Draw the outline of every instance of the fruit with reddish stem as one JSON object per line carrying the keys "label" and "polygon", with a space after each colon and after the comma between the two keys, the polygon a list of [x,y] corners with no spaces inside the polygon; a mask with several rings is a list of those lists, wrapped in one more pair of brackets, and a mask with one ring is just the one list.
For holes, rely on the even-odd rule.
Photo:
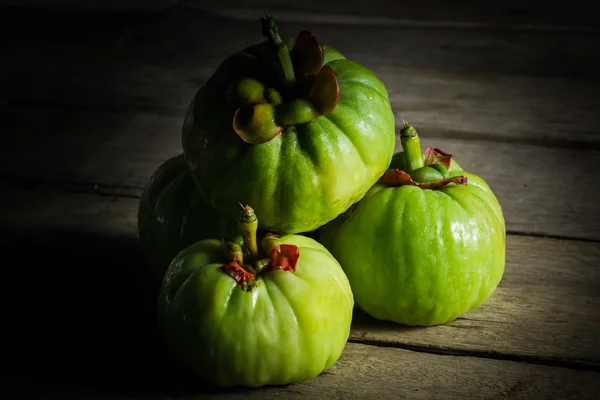
{"label": "fruit with reddish stem", "polygon": [[239,236],[243,238],[241,245],[226,238],[222,240],[208,239],[197,242],[186,248],[173,259],[165,275],[159,297],[159,321],[162,335],[169,350],[198,380],[218,386],[246,386],[281,385],[313,378],[333,365],[341,355],[349,336],[354,301],[349,282],[339,264],[325,248],[313,239],[299,235],[256,234],[257,214],[246,204],[239,213],[238,224]]}
{"label": "fruit with reddish stem", "polygon": [[477,175],[463,171],[450,154],[436,148],[430,148],[421,153],[418,135],[412,126],[406,123],[401,132],[403,151],[395,155],[389,169],[360,202],[335,220],[320,229],[320,240],[340,262],[351,283],[357,306],[373,317],[403,324],[427,326],[445,323],[479,306],[493,294],[503,275],[505,263],[506,231],[501,206],[487,183]]}

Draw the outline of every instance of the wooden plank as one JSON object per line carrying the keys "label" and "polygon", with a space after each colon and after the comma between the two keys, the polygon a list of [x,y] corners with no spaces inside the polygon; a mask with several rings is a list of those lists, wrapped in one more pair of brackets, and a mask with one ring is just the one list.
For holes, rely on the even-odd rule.
{"label": "wooden plank", "polygon": [[178,0],[119,0],[117,1],[105,0],[14,0],[0,0],[0,7],[40,8],[47,8],[51,9],[58,8],[78,9],[111,10],[133,10],[156,11],[163,11],[176,4]]}
{"label": "wooden plank", "polygon": [[465,0],[454,1],[450,4],[442,0],[428,0],[416,2],[399,2],[395,0],[378,0],[367,2],[356,0],[345,1],[341,4],[335,1],[304,0],[291,2],[284,0],[253,0],[242,2],[238,0],[181,0],[180,4],[184,7],[196,8],[230,15],[255,13],[262,10],[277,15],[286,14],[309,20],[321,20],[331,24],[346,23],[360,24],[365,22],[375,24],[408,23],[412,22],[431,23],[437,26],[451,22],[453,26],[468,27],[490,25],[507,29],[551,26],[552,27],[597,27],[597,22],[591,13],[581,12],[588,8],[585,2],[577,0],[568,7],[545,3],[543,7],[535,0],[517,0],[476,2]]}
{"label": "wooden plank", "polygon": [[159,116],[148,114],[140,115],[128,112],[62,111],[58,109],[34,109],[11,115],[13,124],[9,141],[0,152],[3,156],[0,165],[7,168],[3,173],[49,180],[84,182],[102,185],[142,187],[153,171],[163,160],[182,151],[180,140],[181,118]]}
{"label": "wooden plank", "polygon": [[600,80],[588,81],[584,80],[469,73],[452,73],[447,71],[430,69],[410,70],[399,69],[391,66],[374,67],[375,72],[383,79],[390,93],[390,100],[396,116],[396,122],[399,127],[403,119],[421,127],[420,131],[426,136],[464,138],[476,138],[503,142],[503,141],[573,147],[593,145],[596,149],[600,139],[600,115],[591,109],[600,99]]}
{"label": "wooden plank", "polygon": [[[501,141],[512,140],[561,146],[600,142],[600,116],[593,107],[600,102],[600,54],[594,50],[600,42],[599,36],[587,34],[541,34],[484,30],[476,33],[452,29],[334,26],[312,22],[283,22],[282,31],[292,34],[303,28],[313,29],[324,42],[334,44],[351,58],[366,65],[379,76],[388,88],[397,120],[406,119],[421,127],[423,134],[447,137],[478,137]],[[102,45],[78,48],[75,52],[64,49],[49,57],[46,42],[14,39],[10,42],[5,74],[0,79],[4,101],[8,105],[54,104],[115,110],[144,109],[182,115],[192,96],[225,56],[251,43],[262,40],[257,22],[213,17],[191,11],[163,19],[148,20],[110,46]]]}
{"label": "wooden plank", "polygon": [[[1,152],[7,156],[0,163],[5,166],[13,165],[18,168],[20,166],[37,170],[41,173],[40,177],[64,177],[81,168],[86,169],[85,165],[93,154],[98,154],[107,144],[121,137],[129,138],[130,134],[121,132],[134,117],[134,113],[119,113],[88,111],[84,110],[74,111],[55,109],[29,110],[16,115],[10,112],[2,113],[1,124],[11,134],[5,136],[5,147]],[[20,155],[12,154],[10,149],[15,149]],[[110,154],[105,153],[103,157],[111,158]],[[100,172],[102,167],[94,163]],[[26,166],[25,160],[32,165]],[[123,155],[116,158],[122,159]]]}
{"label": "wooden plank", "polygon": [[[148,369],[147,365],[139,365],[143,370],[128,371],[134,386],[130,382],[126,389],[105,389],[111,382],[103,372],[101,385],[89,385],[88,390],[76,388],[43,390],[43,399],[110,399],[120,400],[144,398],[150,400],[176,399],[185,400],[208,399],[335,399],[396,399],[400,398],[421,399],[557,399],[595,399],[600,388],[599,373],[523,364],[506,361],[489,360],[466,357],[445,357],[396,349],[375,347],[349,343],[336,364],[327,371],[314,379],[279,387],[267,387],[259,389],[238,389],[222,390],[193,387],[189,380],[184,382],[177,381],[177,385],[165,378],[165,366],[161,365],[143,378],[140,375]],[[19,388],[19,394],[30,392],[32,388]],[[155,368],[155,362],[149,365]],[[99,389],[106,393],[99,394]]]}
{"label": "wooden plank", "polygon": [[[507,240],[507,262],[505,276],[491,299],[483,306],[450,323],[429,329],[403,328],[393,324],[375,320],[361,313],[357,315],[351,337],[355,339],[388,343],[401,343],[408,346],[422,346],[426,344],[441,350],[456,348],[466,351],[482,352],[490,356],[501,354],[529,357],[543,355],[549,363],[560,360],[563,354],[577,354],[572,360],[597,364],[600,332],[600,272],[597,267],[600,263],[600,244],[550,239],[545,239],[508,235]],[[584,348],[591,350],[586,354]]]}
{"label": "wooden plank", "polygon": [[[130,112],[116,113],[85,111],[62,111],[55,109],[32,109],[11,113],[12,129],[8,129],[10,139],[0,150],[0,168],[5,179],[20,178],[86,183],[91,185],[108,186],[118,191],[128,187],[128,193],[137,195],[157,166],[168,158],[181,152],[180,132],[182,117]],[[454,154],[457,161],[467,170],[482,176],[491,186],[503,207],[508,230],[538,235],[561,236],[600,241],[600,210],[591,191],[595,184],[594,176],[590,173],[600,161],[600,152],[594,150],[547,147],[485,141],[422,137],[422,148],[432,146],[439,147]],[[397,150],[402,149],[398,139]]]}
{"label": "wooden plank", "polygon": [[[599,148],[600,136],[600,116],[593,108],[600,100],[600,81],[578,80],[450,73],[443,71],[380,67],[375,66],[373,70],[386,83],[398,127],[403,119],[411,121],[426,136],[472,138],[574,147],[582,143]],[[57,103],[70,106],[112,110],[127,110],[133,108],[181,116],[198,88],[213,71],[212,67],[194,69],[122,65],[116,68],[124,73],[118,76],[105,76],[98,79],[54,76],[42,82],[34,80],[20,88],[8,88],[6,101],[16,105],[49,104],[50,98]]]}
{"label": "wooden plank", "polygon": [[[7,187],[0,201],[0,225],[7,256],[20,255],[19,268],[8,269],[6,279],[13,283],[6,288],[9,301],[4,305],[25,320],[21,325],[26,328],[33,316],[48,313],[47,318],[78,315],[83,308],[91,320],[104,321],[113,318],[123,323],[130,320],[140,327],[122,334],[134,336],[151,324],[154,310],[152,292],[145,284],[142,261],[138,246],[136,225],[137,199],[123,198],[46,190],[29,190]],[[498,289],[488,302],[454,322],[442,326],[416,329],[376,321],[357,311],[353,323],[351,337],[353,341],[396,347],[417,348],[424,351],[472,354],[481,357],[500,358],[600,370],[600,349],[596,343],[600,333],[600,269],[596,268],[600,261],[600,244],[509,235],[507,245],[507,262],[505,275]],[[17,294],[25,285],[33,295],[25,300]],[[72,294],[81,297],[71,315],[69,309]],[[40,304],[36,296],[46,297],[46,303]],[[34,250],[39,256],[22,257]],[[110,287],[110,299],[102,294]],[[56,262],[60,270],[48,267]],[[37,312],[27,312],[29,306]]]}
{"label": "wooden plank", "polygon": [[[31,68],[39,73],[51,67],[56,57],[59,59],[67,54],[83,57],[90,55],[126,34],[130,28],[143,21],[151,21],[157,17],[153,13],[136,12],[100,10],[47,8],[38,9],[3,7],[0,13],[0,32],[4,38],[3,43],[6,52],[3,58],[3,67],[10,65],[17,60],[24,67]],[[27,64],[34,59],[41,63],[34,65]],[[28,54],[28,51],[35,51],[37,54]]]}
{"label": "wooden plank", "polygon": [[[419,69],[426,68],[451,72],[493,73],[551,77],[599,77],[600,73],[597,68],[600,63],[600,56],[594,51],[600,40],[597,34],[582,32],[541,32],[499,31],[495,29],[480,29],[476,31],[449,28],[381,26],[371,24],[357,25],[331,25],[326,19],[314,21],[306,18],[279,18],[274,15],[282,35],[296,36],[303,29],[311,30],[321,42],[334,46],[348,57],[366,65],[378,62],[384,65]],[[208,61],[215,57],[217,62],[225,55],[244,48],[248,45],[263,40],[259,20],[263,13],[259,9],[248,15],[230,14],[226,16],[185,9],[139,27],[128,39],[129,44],[138,46],[139,55],[160,56],[160,61],[176,60],[179,66],[199,67],[200,61]]]}
{"label": "wooden plank", "polygon": [[88,183],[101,185],[131,187],[138,189],[137,194],[158,165],[168,158],[181,152],[180,133],[182,118],[149,114],[139,114],[128,112],[64,111],[53,109],[33,109],[11,114],[12,122],[8,143],[0,149],[1,158],[0,163],[5,177],[16,176],[27,178]]}

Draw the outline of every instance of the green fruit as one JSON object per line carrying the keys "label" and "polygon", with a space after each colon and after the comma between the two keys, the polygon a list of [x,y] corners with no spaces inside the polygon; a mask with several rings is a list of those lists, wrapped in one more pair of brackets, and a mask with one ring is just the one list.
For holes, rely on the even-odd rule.
{"label": "green fruit", "polygon": [[156,278],[161,280],[169,264],[176,255],[187,246],[199,240],[235,232],[237,228],[234,220],[224,218],[211,208],[202,198],[196,190],[194,182],[187,168],[182,154],[167,160],[158,167],[147,183],[140,200],[138,211],[138,232],[142,250]]}
{"label": "green fruit", "polygon": [[159,298],[159,322],[167,347],[178,360],[201,381],[218,386],[246,386],[281,385],[313,378],[334,364],[340,356],[349,336],[354,301],[349,283],[339,264],[324,247],[314,240],[300,235],[270,236],[258,242],[255,234],[257,225],[240,223],[244,243],[242,247],[230,241],[225,245],[218,240],[210,239],[196,242],[176,256],[165,275]]}
{"label": "green fruit", "polygon": [[202,195],[212,207],[234,218],[237,203],[252,204],[261,218],[261,229],[290,233],[312,231],[339,215],[360,199],[386,170],[392,158],[395,145],[395,122],[385,85],[367,68],[347,59],[333,48],[320,44],[309,32],[302,32],[295,41],[288,38],[281,41],[271,20],[264,19],[265,31],[270,40],[249,47],[226,58],[195,96],[187,111],[182,131],[182,143],[187,164]]}
{"label": "green fruit", "polygon": [[[320,240],[340,262],[351,283],[357,306],[373,317],[408,325],[428,326],[447,322],[480,305],[490,297],[502,278],[505,264],[505,223],[500,205],[490,188],[482,178],[463,171],[450,155],[431,148],[421,155],[416,132],[412,139],[402,136],[404,151],[396,155],[391,163],[392,169],[367,194],[356,206],[320,230]],[[421,182],[410,172],[423,168],[423,159],[427,163],[445,163],[447,168],[434,168],[448,174],[436,182]]]}

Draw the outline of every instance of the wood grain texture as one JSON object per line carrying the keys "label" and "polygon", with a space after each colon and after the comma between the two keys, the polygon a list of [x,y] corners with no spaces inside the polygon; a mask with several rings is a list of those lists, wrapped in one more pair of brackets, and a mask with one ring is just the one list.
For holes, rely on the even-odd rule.
{"label": "wood grain texture", "polygon": [[[151,324],[153,312],[152,292],[144,282],[144,268],[137,241],[137,199],[47,190],[31,190],[15,188],[5,190],[0,200],[0,227],[8,256],[20,255],[19,268],[9,271],[6,278],[12,283],[8,291],[7,307],[17,313],[24,327],[36,322],[32,315],[42,315],[52,321],[53,316],[66,316],[70,321],[84,309],[91,321],[81,329],[90,329],[94,321],[110,321],[114,317],[132,336]],[[351,333],[352,340],[384,346],[417,348],[423,351],[461,353],[483,357],[504,358],[587,369],[600,370],[600,352],[597,341],[600,334],[600,268],[600,244],[508,235],[505,277],[494,295],[483,306],[446,325],[427,328],[409,328],[377,321],[357,311]],[[20,290],[24,285],[31,289],[32,297],[26,299],[11,292]],[[22,255],[34,248],[43,258]],[[57,261],[61,267],[57,272],[48,266]],[[48,333],[41,329],[37,334],[43,346],[44,334]],[[37,310],[35,314],[21,311],[25,306]],[[37,296],[46,296],[45,305],[38,304]],[[71,294],[82,298],[71,305]],[[117,332],[110,332],[110,340],[116,340]]]}
{"label": "wood grain texture", "polygon": [[357,315],[351,337],[356,339],[416,346],[432,346],[442,350],[460,349],[466,351],[482,352],[491,357],[503,354],[522,355],[526,358],[541,356],[548,362],[555,362],[564,358],[564,353],[573,355],[572,361],[581,361],[583,365],[599,365],[598,339],[600,335],[600,271],[597,267],[600,263],[600,244],[516,236],[508,235],[507,240],[507,260],[506,271],[502,281],[491,299],[484,305],[447,324],[426,329],[418,328],[402,328],[397,325],[374,320],[361,313]]}
{"label": "wood grain texture", "polygon": [[[582,143],[600,148],[600,116],[594,107],[600,100],[600,54],[595,50],[600,42],[600,36],[580,33],[560,34],[482,30],[475,33],[458,29],[427,29],[415,27],[334,26],[324,23],[290,21],[280,23],[282,32],[292,35],[305,28],[313,30],[323,42],[336,46],[350,58],[367,66],[386,84],[397,120],[406,119],[421,127],[422,134],[429,136],[483,138],[499,141],[507,140],[561,146]],[[6,72],[0,77],[3,101],[10,106],[45,104],[113,110],[144,109],[181,116],[194,93],[214,71],[222,59],[233,52],[262,39],[257,20],[237,20],[188,10],[160,18],[142,18],[132,26],[104,36],[93,47],[83,41],[74,47],[78,51],[67,51],[68,46],[59,40],[55,42],[29,36],[9,40],[7,61],[3,66]],[[82,19],[72,17],[57,20],[66,26]]]}
{"label": "wood grain texture", "polygon": [[[2,10],[0,32],[6,39],[0,84],[0,121],[5,139],[0,149],[3,189],[0,199],[0,234],[5,260],[15,259],[3,269],[2,311],[7,343],[19,351],[2,359],[9,367],[7,397],[94,399],[305,398],[341,399],[368,398],[595,399],[600,388],[600,230],[593,171],[600,160],[600,116],[594,106],[600,102],[600,35],[594,13],[581,11],[577,1],[566,7],[537,7],[532,1],[454,2],[451,7],[436,0],[421,2],[344,2],[253,0],[246,2],[184,0],[168,14]],[[137,240],[136,217],[140,189],[158,164],[181,151],[180,134],[183,112],[195,92],[227,54],[262,39],[257,20],[266,9],[274,14],[285,34],[308,28],[351,58],[371,68],[386,83],[397,120],[406,119],[419,129],[424,147],[435,146],[451,152],[465,169],[485,177],[502,203],[509,233],[505,276],[490,301],[445,326],[410,328],[375,320],[356,310],[347,351],[334,367],[314,380],[278,388],[224,392],[190,386],[190,380],[166,358],[155,335],[155,288],[147,281]],[[142,6],[146,8],[175,1],[151,1]],[[528,237],[521,234],[564,237],[560,239]],[[87,8],[94,0],[78,4]]]}
{"label": "wood grain texture", "polygon": [[[9,113],[5,117],[13,122],[8,141],[0,150],[0,165],[4,179],[22,178],[47,180],[105,186],[115,194],[125,192],[137,196],[152,173],[164,160],[181,152],[180,131],[183,117],[129,112],[103,112],[50,109],[32,109]],[[561,236],[600,241],[600,211],[597,206],[594,193],[595,177],[591,172],[600,161],[600,152],[594,150],[561,148],[472,140],[422,137],[422,149],[433,146],[450,152],[464,169],[479,175],[489,183],[501,203],[509,231],[540,235]],[[402,149],[398,139],[396,150]],[[571,186],[565,182],[578,182]]]}
{"label": "wood grain texture", "polygon": [[356,0],[343,1],[339,0],[325,2],[317,0],[288,1],[284,0],[252,0],[242,2],[238,0],[180,0],[180,6],[220,12],[227,15],[265,11],[277,15],[288,13],[307,20],[324,20],[331,24],[342,23],[350,23],[359,24],[366,21],[383,25],[407,23],[428,23],[434,27],[446,24],[466,28],[470,27],[491,26],[506,29],[525,29],[535,27],[574,28],[597,27],[597,22],[592,15],[584,10],[592,10],[587,3],[577,0],[565,7],[558,4],[546,3],[542,6],[539,2],[532,0],[521,1],[517,0],[480,2],[465,0],[454,1],[450,3],[440,0],[411,1],[405,0],[376,0],[367,2]]}
{"label": "wood grain texture", "polygon": [[[209,390],[192,387],[188,381],[184,387],[157,390],[153,388],[118,390],[110,392],[110,398],[115,400],[144,399],[150,400],[243,399],[375,399],[466,399],[595,399],[600,386],[599,373],[522,364],[506,361],[487,360],[467,357],[445,357],[408,351],[399,349],[381,348],[349,343],[336,364],[323,374],[311,380],[280,387],[269,387],[258,389]],[[44,391],[44,399],[105,399],[108,395],[71,389],[62,391],[56,398],[51,391]],[[153,386],[157,383],[149,382],[148,386]]]}
{"label": "wood grain texture", "polygon": [[567,7],[557,4],[547,3],[542,7],[536,0],[517,1],[519,0],[476,2],[465,0],[454,1],[451,5],[441,0],[429,0],[416,2],[404,0],[377,0],[366,2],[355,0],[338,0],[325,2],[314,0],[293,1],[277,0],[118,0],[0,0],[0,7],[87,9],[102,10],[128,10],[165,11],[177,4],[180,9],[198,9],[231,15],[258,11],[292,15],[309,20],[325,20],[329,23],[377,23],[382,25],[419,23],[434,26],[457,26],[463,28],[491,26],[501,29],[597,29],[597,23],[587,2],[576,0]]}
{"label": "wood grain texture", "polygon": [[54,9],[55,8],[77,9],[110,10],[132,10],[155,11],[163,11],[176,4],[178,0],[87,0],[0,0],[0,7],[44,8]]}

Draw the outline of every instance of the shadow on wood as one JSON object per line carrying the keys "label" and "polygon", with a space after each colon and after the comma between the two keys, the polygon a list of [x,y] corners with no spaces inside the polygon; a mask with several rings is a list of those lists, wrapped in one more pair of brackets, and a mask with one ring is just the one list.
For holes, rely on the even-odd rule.
{"label": "shadow on wood", "polygon": [[0,228],[0,237],[6,246],[5,259],[14,259],[5,268],[4,283],[3,320],[6,336],[4,343],[10,343],[7,356],[3,356],[4,370],[9,372],[10,381],[21,394],[23,387],[46,391],[57,390],[64,387],[77,390],[99,392],[119,390],[137,395],[164,393],[171,395],[214,392],[218,390],[198,386],[175,365],[164,352],[156,330],[156,305],[157,285],[146,277],[137,240],[70,231],[21,232]]}
{"label": "shadow on wood", "polygon": [[[412,334],[418,334],[419,331],[424,331],[431,330],[431,327],[413,326],[408,326],[395,323],[374,318],[364,312],[360,309],[355,307],[352,324],[355,329],[363,333],[373,330],[380,332],[393,332],[400,337],[410,332]],[[351,335],[351,338],[361,340],[361,335]],[[411,347],[410,345],[405,347]]]}
{"label": "shadow on wood", "polygon": [[[25,386],[46,392],[66,387],[80,391],[109,392],[119,391],[139,395],[162,393],[172,395],[243,392],[248,389],[233,389],[225,391],[192,383],[193,379],[177,366],[164,351],[157,332],[156,317],[156,303],[158,282],[152,281],[145,267],[139,245],[135,238],[64,230],[54,231],[20,231],[0,226],[0,238],[5,245],[5,259],[14,259],[5,270],[3,293],[4,321],[7,335],[5,343],[12,343],[4,362],[14,389]],[[390,330],[409,329],[377,321],[357,310],[355,319],[362,324],[375,324],[380,329],[388,324]]]}

